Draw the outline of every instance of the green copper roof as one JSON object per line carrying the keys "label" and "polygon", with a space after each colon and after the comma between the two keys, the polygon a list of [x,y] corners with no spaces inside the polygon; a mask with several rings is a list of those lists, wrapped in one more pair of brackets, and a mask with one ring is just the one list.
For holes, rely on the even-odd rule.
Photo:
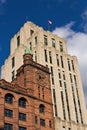
{"label": "green copper roof", "polygon": [[30,54],[30,49],[28,48],[25,49],[25,54]]}

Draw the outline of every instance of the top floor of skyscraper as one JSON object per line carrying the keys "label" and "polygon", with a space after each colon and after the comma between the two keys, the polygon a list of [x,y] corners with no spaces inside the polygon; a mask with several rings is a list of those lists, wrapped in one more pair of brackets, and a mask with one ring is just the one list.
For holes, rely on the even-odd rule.
{"label": "top floor of skyscraper", "polygon": [[31,51],[33,47],[34,49],[36,46],[40,46],[48,48],[53,48],[57,51],[67,53],[67,50],[66,43],[65,39],[61,38],[56,35],[51,33],[50,31],[46,31],[41,27],[38,26],[33,23],[28,21],[28,22],[25,23],[20,29],[17,34],[15,34],[11,40],[10,47],[11,48],[10,51],[10,55],[12,55],[19,46],[23,45],[30,48]]}

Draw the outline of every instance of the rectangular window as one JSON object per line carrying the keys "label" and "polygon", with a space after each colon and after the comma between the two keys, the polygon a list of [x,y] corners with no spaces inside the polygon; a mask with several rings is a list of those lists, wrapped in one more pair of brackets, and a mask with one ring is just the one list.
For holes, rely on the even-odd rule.
{"label": "rectangular window", "polygon": [[48,45],[47,37],[48,36],[44,35],[44,45]]}
{"label": "rectangular window", "polygon": [[45,120],[44,119],[40,119],[40,125],[45,127]]}
{"label": "rectangular window", "polygon": [[35,117],[35,124],[39,123],[38,122],[38,119],[36,115]]}
{"label": "rectangular window", "polygon": [[33,30],[30,30],[30,33],[31,37],[34,32]]}
{"label": "rectangular window", "polygon": [[13,57],[12,60],[12,69],[15,65],[15,57]]}
{"label": "rectangular window", "polygon": [[53,71],[53,67],[51,66],[50,70],[51,68],[51,77],[52,83],[54,86],[54,76]]}
{"label": "rectangular window", "polygon": [[26,121],[26,114],[23,113],[19,113],[19,120]]}
{"label": "rectangular window", "polygon": [[61,79],[61,73],[59,71],[58,74],[59,79]]}
{"label": "rectangular window", "polygon": [[30,41],[30,50],[32,50],[32,43]]}
{"label": "rectangular window", "polygon": [[4,126],[4,130],[13,130],[13,125],[8,123],[5,123]]}
{"label": "rectangular window", "polygon": [[49,52],[49,60],[52,65],[52,55],[50,50]]}
{"label": "rectangular window", "polygon": [[69,58],[68,60],[67,58],[68,67],[69,71],[71,71],[70,62]]}
{"label": "rectangular window", "polygon": [[37,52],[35,50],[35,62],[37,62]]}
{"label": "rectangular window", "polygon": [[37,37],[35,37],[35,44],[37,44]]}
{"label": "rectangular window", "polygon": [[20,36],[18,36],[17,39],[17,47],[21,46],[20,45]]}
{"label": "rectangular window", "polygon": [[44,50],[45,60],[46,63],[47,61],[47,50]]}
{"label": "rectangular window", "polygon": [[13,111],[8,109],[5,109],[4,111],[4,115],[7,117],[13,117]]}
{"label": "rectangular window", "polygon": [[15,71],[12,71],[12,82],[14,80],[15,76]]}
{"label": "rectangular window", "polygon": [[55,47],[55,39],[52,38],[52,47],[56,48]]}
{"label": "rectangular window", "polygon": [[49,127],[52,128],[52,121],[50,119],[49,123]]}
{"label": "rectangular window", "polygon": [[64,68],[63,58],[64,57],[60,56],[61,62],[61,67]]}
{"label": "rectangular window", "polygon": [[74,65],[73,60],[71,60],[72,68],[73,71],[75,71],[75,69]]}
{"label": "rectangular window", "polygon": [[65,108],[64,101],[63,92],[61,90],[61,96],[62,106],[64,119],[66,120]]}
{"label": "rectangular window", "polygon": [[26,128],[21,126],[19,126],[19,130],[26,130]]}
{"label": "rectangular window", "polygon": [[59,82],[60,87],[62,87],[62,81],[60,79]]}
{"label": "rectangular window", "polygon": [[70,74],[70,78],[71,84],[73,82],[72,78],[72,74]]}
{"label": "rectangular window", "polygon": [[63,52],[63,44],[60,40],[59,42],[60,52]]}
{"label": "rectangular window", "polygon": [[57,53],[56,56],[57,66],[59,66],[59,55]]}
{"label": "rectangular window", "polygon": [[65,127],[63,126],[62,130],[65,130]]}
{"label": "rectangular window", "polygon": [[55,112],[55,116],[57,116],[57,109],[56,102],[56,98],[55,89],[53,89],[53,96],[54,106]]}

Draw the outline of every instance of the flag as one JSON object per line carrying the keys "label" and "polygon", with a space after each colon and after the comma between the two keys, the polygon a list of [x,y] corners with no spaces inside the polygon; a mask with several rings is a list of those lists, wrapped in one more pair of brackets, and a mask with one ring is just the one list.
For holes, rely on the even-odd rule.
{"label": "flag", "polygon": [[47,23],[52,24],[52,21],[50,20],[47,21],[49,22]]}

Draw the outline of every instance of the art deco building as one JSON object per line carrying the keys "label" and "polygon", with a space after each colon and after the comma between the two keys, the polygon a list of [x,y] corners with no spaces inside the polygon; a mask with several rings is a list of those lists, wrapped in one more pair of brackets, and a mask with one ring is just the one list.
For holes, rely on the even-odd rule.
{"label": "art deco building", "polygon": [[65,39],[61,38],[56,35],[55,35],[48,31],[43,30],[43,28],[39,27],[34,24],[30,22],[26,22],[20,29],[17,34],[15,34],[10,43],[10,54],[9,56],[2,67],[2,78],[6,79],[8,81],[12,81],[15,77],[17,72],[15,71],[23,64],[23,60],[22,57],[24,53],[25,48],[30,48],[30,50],[33,55],[33,60],[40,64],[44,65],[44,66],[48,67],[51,73],[50,77],[53,106],[55,121],[55,129],[58,130],[86,130],[87,119],[85,102],[81,79],[80,74],[79,68],[78,61],[76,57],[69,54],[68,53]]}
{"label": "art deco building", "polygon": [[2,129],[3,130],[55,130],[54,125],[54,120],[53,109],[51,92],[50,79],[50,75],[49,70],[48,68],[37,63],[33,61],[32,56],[32,55],[28,53],[28,51],[27,50],[25,55],[24,53],[24,63],[17,71],[16,79],[14,79],[11,83],[4,80],[5,79],[0,80],[0,130]]}

